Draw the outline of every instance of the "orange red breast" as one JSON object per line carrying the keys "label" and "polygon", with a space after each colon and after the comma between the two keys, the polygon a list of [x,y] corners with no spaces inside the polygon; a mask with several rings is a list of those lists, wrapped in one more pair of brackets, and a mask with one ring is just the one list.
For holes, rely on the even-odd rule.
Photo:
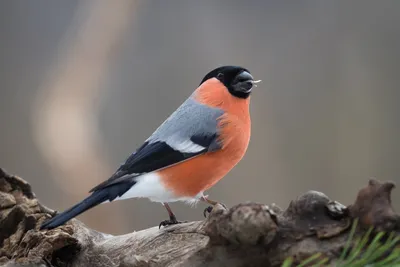
{"label": "orange red breast", "polygon": [[222,145],[222,149],[214,152],[209,152],[161,170],[157,172],[161,179],[162,183],[178,197],[193,197],[202,192],[210,188],[226,175],[243,157],[247,149],[249,143],[251,131],[251,123],[249,111],[249,105],[250,97],[243,99],[232,96],[223,84],[217,78],[212,78],[205,82],[195,91],[194,98],[199,102],[205,105],[222,109],[224,113],[218,120],[219,140]]}

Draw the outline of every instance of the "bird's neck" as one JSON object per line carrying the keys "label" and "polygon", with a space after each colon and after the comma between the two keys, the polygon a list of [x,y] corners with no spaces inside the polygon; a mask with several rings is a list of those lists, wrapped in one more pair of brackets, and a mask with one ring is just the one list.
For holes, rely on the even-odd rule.
{"label": "bird's neck", "polygon": [[193,95],[194,99],[201,103],[211,107],[219,108],[232,115],[234,115],[243,120],[246,121],[250,119],[249,114],[249,109],[250,97],[245,99],[236,97],[231,94],[227,89],[219,80],[215,79],[210,79],[197,88]]}

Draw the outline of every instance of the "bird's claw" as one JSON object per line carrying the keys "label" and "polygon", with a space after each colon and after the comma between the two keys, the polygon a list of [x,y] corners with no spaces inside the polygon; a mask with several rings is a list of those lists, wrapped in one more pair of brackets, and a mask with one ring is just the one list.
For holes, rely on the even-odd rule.
{"label": "bird's claw", "polygon": [[184,221],[177,221],[175,218],[174,220],[168,219],[170,220],[165,220],[160,223],[159,225],[159,229],[160,229],[162,225],[164,227],[177,224],[184,223]]}
{"label": "bird's claw", "polygon": [[212,212],[213,208],[213,206],[208,206],[208,207],[204,209],[203,214],[206,219],[208,213],[209,214]]}

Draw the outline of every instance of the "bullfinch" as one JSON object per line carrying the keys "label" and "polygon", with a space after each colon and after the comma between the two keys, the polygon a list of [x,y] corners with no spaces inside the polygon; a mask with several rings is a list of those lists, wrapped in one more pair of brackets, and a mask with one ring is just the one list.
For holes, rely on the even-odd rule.
{"label": "bullfinch", "polygon": [[169,219],[161,222],[160,227],[179,223],[171,209],[168,203],[177,201],[194,202],[200,200],[215,206],[217,202],[210,200],[204,193],[228,173],[243,157],[247,149],[250,137],[251,125],[249,110],[250,96],[252,89],[259,81],[255,81],[253,77],[247,69],[236,66],[222,66],[211,71],[204,77],[199,86],[185,102],[163,122],[147,140],[132,154],[125,161],[110,178],[90,190],[90,194],[87,198],[63,212],[56,215],[42,224],[41,229],[51,229],[59,226],[87,210],[103,203],[121,199],[136,198],[147,198],[153,201],[162,203],[168,212]]}

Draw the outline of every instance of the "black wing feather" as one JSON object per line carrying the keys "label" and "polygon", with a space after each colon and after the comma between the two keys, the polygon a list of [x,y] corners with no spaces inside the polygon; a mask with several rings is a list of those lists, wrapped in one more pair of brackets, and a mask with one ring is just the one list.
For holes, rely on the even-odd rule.
{"label": "black wing feather", "polygon": [[209,152],[215,151],[221,148],[221,145],[219,141],[218,140],[218,136],[216,133],[212,134],[202,133],[204,134],[201,134],[193,135],[190,139],[192,142],[201,146],[206,147]]}
{"label": "black wing feather", "polygon": [[135,153],[130,156],[127,160],[119,169],[119,170],[129,174],[134,173],[146,173],[154,171],[179,162],[199,154],[203,153],[203,151],[196,153],[182,153],[179,151],[172,148],[166,143],[162,141],[158,141],[153,143],[147,143],[143,146]]}
{"label": "black wing feather", "polygon": [[[90,192],[93,192],[109,186],[123,181],[126,179],[131,179],[140,174],[152,172],[188,159],[208,151],[215,151],[219,146],[216,133],[211,135],[204,134],[191,137],[191,141],[206,148],[204,150],[194,153],[183,153],[174,149],[165,142],[161,141],[151,142],[146,142],[122,164],[116,172],[107,180],[90,190]],[[128,178],[127,175],[133,175]]]}

